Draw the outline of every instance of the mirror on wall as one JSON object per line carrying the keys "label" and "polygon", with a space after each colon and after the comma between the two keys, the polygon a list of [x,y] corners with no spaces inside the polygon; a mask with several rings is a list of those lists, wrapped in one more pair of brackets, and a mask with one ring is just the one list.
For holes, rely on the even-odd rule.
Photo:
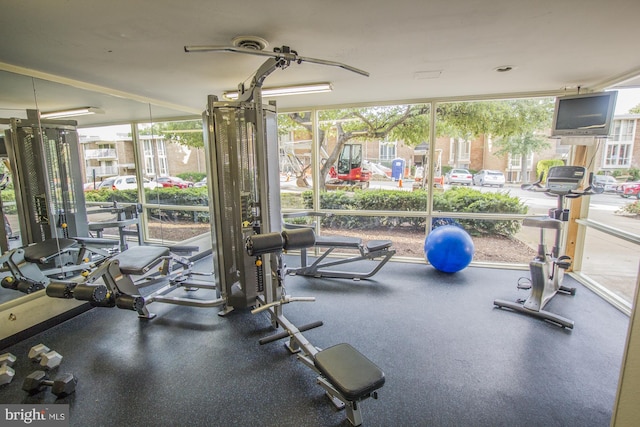
{"label": "mirror on wall", "polygon": [[[71,117],[59,120],[74,120],[78,128],[118,123],[128,129],[130,135],[132,127],[131,123],[137,121],[150,120],[152,107],[150,103],[141,101],[134,95],[129,99],[84,89],[82,83],[73,86],[17,73],[0,70],[0,89],[3,94],[0,104],[0,135],[11,128],[11,119],[30,120],[27,111],[40,110],[40,114],[83,107],[89,107],[95,114]],[[26,226],[24,216],[20,214],[20,202],[16,202],[16,195],[24,191],[16,191],[13,178],[15,165],[8,161],[11,156],[4,150],[0,150],[0,194],[7,238],[1,252],[5,254],[10,250],[21,247],[25,244],[21,231]],[[182,110],[160,105],[153,105],[153,120],[171,117],[194,117],[193,112],[186,108]],[[0,287],[0,311],[4,304],[16,304],[22,298],[27,299],[25,293]],[[88,178],[84,170],[70,165],[69,170],[76,169],[80,170],[69,182],[73,181],[72,187],[78,187],[82,193]],[[78,160],[73,160],[73,156],[61,155],[60,160],[82,164],[83,157]],[[55,196],[62,191],[52,184],[51,195]],[[46,167],[59,168],[59,161],[56,160]],[[54,139],[46,136],[44,140]],[[52,181],[59,182],[55,177]]]}

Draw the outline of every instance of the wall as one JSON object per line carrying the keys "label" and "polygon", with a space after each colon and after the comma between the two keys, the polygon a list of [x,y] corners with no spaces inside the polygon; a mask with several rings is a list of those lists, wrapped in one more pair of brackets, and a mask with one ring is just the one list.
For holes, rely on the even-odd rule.
{"label": "wall", "polygon": [[614,405],[611,426],[620,427],[634,427],[638,425],[640,418],[640,313],[638,306],[640,298],[640,293],[637,291],[640,286],[640,279],[636,286],[635,300],[634,307],[631,314],[626,346],[623,362],[621,370],[616,401]]}

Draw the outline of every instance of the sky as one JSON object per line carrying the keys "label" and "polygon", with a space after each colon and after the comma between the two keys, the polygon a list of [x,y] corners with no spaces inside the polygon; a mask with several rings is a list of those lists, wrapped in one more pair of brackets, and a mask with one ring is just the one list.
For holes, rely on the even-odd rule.
{"label": "sky", "polygon": [[618,90],[617,100],[616,105],[615,115],[628,114],[629,110],[630,109],[640,104],[640,88],[635,88],[633,89],[622,89]]}

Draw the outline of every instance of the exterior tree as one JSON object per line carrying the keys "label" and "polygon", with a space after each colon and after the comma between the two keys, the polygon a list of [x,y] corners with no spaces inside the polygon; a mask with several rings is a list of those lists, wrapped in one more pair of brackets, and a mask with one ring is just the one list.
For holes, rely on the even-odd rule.
{"label": "exterior tree", "polygon": [[203,131],[202,120],[190,120],[188,121],[181,121],[163,122],[158,125],[158,132],[166,137],[164,138],[172,141],[172,142],[188,146],[192,148],[203,148],[204,146]]}
{"label": "exterior tree", "polygon": [[521,179],[523,183],[528,182],[528,177],[526,172],[527,160],[531,153],[537,152],[550,146],[545,137],[539,132],[550,127],[553,109],[553,99],[532,99],[501,101],[498,106],[494,119],[495,120],[491,134],[496,137],[496,145],[498,149],[494,154],[501,155],[510,154],[514,156],[521,156]]}
{"label": "exterior tree", "polygon": [[[545,99],[471,102],[438,103],[436,113],[436,136],[446,135],[469,140],[483,134],[498,138],[497,144],[502,147],[502,153],[510,153],[514,155],[540,150],[548,145],[542,138],[536,137],[536,132],[549,127],[552,115],[553,99]],[[429,139],[429,105],[416,104],[395,106],[332,110],[324,110],[319,113],[319,140],[324,153],[320,176],[326,176],[331,168],[336,162],[344,144],[352,140],[402,140],[407,146],[415,146]],[[302,128],[312,133],[312,118],[310,112],[291,113],[280,117],[279,128],[282,133]],[[336,142],[330,153],[327,148],[330,139]],[[324,182],[319,184],[323,188]]]}
{"label": "exterior tree", "polygon": [[629,113],[632,114],[640,114],[640,104],[637,105],[629,110]]}

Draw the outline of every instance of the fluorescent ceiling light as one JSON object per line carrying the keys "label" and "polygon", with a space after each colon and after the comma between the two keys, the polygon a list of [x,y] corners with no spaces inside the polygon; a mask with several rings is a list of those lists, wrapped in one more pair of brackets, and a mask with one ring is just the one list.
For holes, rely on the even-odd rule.
{"label": "fluorescent ceiling light", "polygon": [[39,114],[41,119],[50,119],[71,117],[85,115],[100,114],[104,114],[104,111],[98,108],[92,107],[84,107],[80,108],[77,108],[65,110],[43,113]]}
{"label": "fluorescent ceiling light", "polygon": [[[265,97],[281,96],[305,94],[328,92],[332,91],[332,87],[330,83],[316,83],[310,84],[268,88],[262,88],[262,96]],[[223,94],[224,97],[231,100],[238,99],[238,91],[230,91]]]}

